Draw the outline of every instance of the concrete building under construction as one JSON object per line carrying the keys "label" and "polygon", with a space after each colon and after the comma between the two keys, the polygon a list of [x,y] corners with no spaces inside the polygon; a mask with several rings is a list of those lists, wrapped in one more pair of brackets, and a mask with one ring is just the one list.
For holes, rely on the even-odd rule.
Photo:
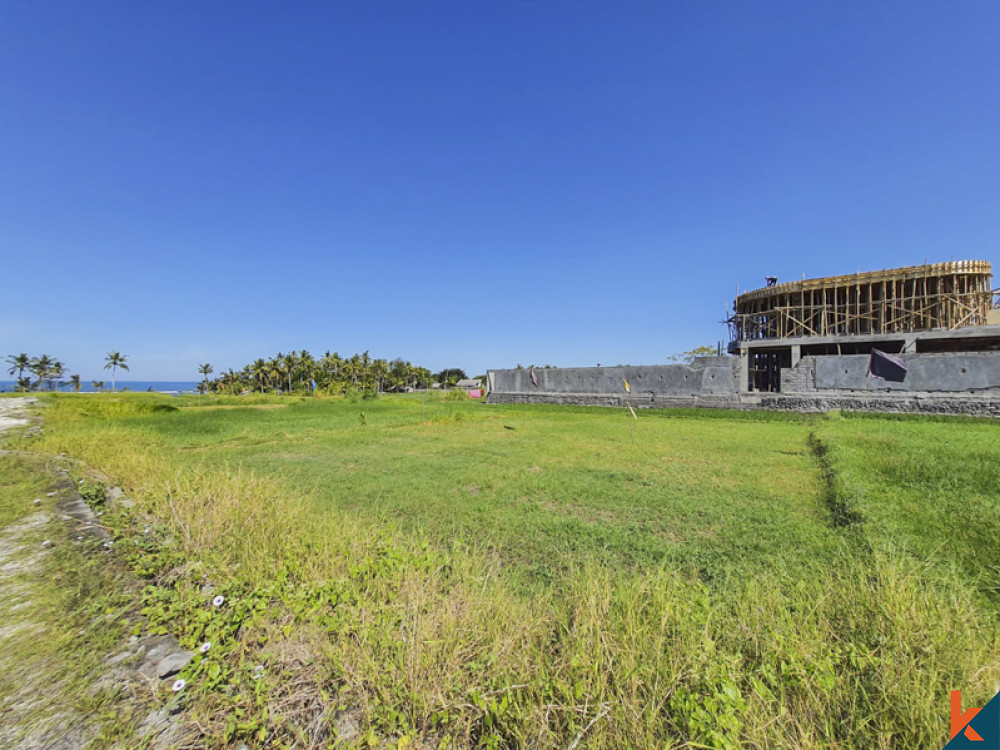
{"label": "concrete building under construction", "polygon": [[[563,368],[540,370],[492,370],[487,376],[490,403],[540,402],[638,406],[643,407],[706,406],[808,410],[859,408],[887,411],[1000,414],[1000,291],[992,288],[991,264],[985,261],[960,261],[781,283],[769,276],[764,287],[737,296],[729,322],[728,356],[701,357],[686,365],[603,368]],[[868,377],[868,362],[873,349],[897,355],[907,365],[904,382],[888,382]]]}
{"label": "concrete building under construction", "polygon": [[781,370],[797,367],[802,357],[869,353],[873,349],[902,353],[1000,351],[1000,310],[996,309],[990,262],[981,261],[960,261],[782,283],[768,278],[768,286],[737,296],[730,320],[730,353],[741,356],[746,376],[742,391],[781,392]]}

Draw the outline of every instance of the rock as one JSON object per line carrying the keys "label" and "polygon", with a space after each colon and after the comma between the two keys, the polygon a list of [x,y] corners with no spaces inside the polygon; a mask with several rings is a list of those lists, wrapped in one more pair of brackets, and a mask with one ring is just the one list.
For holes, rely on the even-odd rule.
{"label": "rock", "polygon": [[126,508],[131,508],[134,504],[132,500],[125,495],[124,491],[121,487],[115,486],[107,489],[105,495],[108,502]]}
{"label": "rock", "polygon": [[178,653],[173,653],[159,661],[157,665],[157,676],[161,679],[165,679],[176,674],[189,664],[195,654],[190,651],[183,651]]}
{"label": "rock", "polygon": [[338,712],[335,717],[336,719],[336,731],[338,740],[350,742],[352,740],[360,736],[360,724],[356,717],[350,712]]}
{"label": "rock", "polygon": [[44,548],[48,548],[52,546],[53,546],[53,542],[50,540],[46,540],[44,541],[43,541],[41,546]]}
{"label": "rock", "polygon": [[152,679],[156,677],[159,662],[171,654],[176,653],[182,650],[174,637],[170,636],[154,636],[140,639],[140,652],[142,659],[137,671],[147,678]]}
{"label": "rock", "polygon": [[124,651],[112,657],[107,660],[107,664],[111,666],[115,666],[119,664],[127,659],[135,657],[134,652],[130,651]]}

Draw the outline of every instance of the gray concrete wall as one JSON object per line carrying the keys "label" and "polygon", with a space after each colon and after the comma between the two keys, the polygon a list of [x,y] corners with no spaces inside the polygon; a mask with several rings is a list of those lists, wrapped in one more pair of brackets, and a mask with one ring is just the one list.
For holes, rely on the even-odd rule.
{"label": "gray concrete wall", "polygon": [[[868,355],[814,356],[803,357],[796,367],[782,369],[782,394],[740,393],[742,363],[739,357],[702,357],[690,365],[679,365],[536,370],[537,386],[531,382],[529,370],[493,370],[488,373],[489,403],[544,403],[624,407],[627,403],[635,408],[704,407],[736,409],[768,409],[806,412],[844,409],[908,413],[961,414],[1000,417],[1000,352],[980,352],[976,353],[916,354],[901,355],[909,367],[906,380],[901,385],[872,379],[865,390]],[[625,394],[622,377],[630,381],[631,394]]]}
{"label": "gray concrete wall", "polygon": [[876,378],[866,379],[869,355],[852,355],[803,357],[796,368],[782,369],[781,387],[783,393],[874,391],[944,393],[988,391],[1000,389],[1000,352],[973,352],[969,353],[934,353],[897,355],[907,364],[908,370],[905,380],[901,383],[888,382]]}
{"label": "gray concrete wall", "polygon": [[738,394],[734,371],[737,361],[736,357],[722,356],[697,358],[691,365],[670,365],[656,366],[535,369],[537,384],[532,383],[529,369],[494,370],[489,372],[488,380],[492,393],[545,395],[576,394],[618,396],[625,393],[622,379],[627,379],[631,387],[631,395],[637,400],[671,396],[721,396]]}

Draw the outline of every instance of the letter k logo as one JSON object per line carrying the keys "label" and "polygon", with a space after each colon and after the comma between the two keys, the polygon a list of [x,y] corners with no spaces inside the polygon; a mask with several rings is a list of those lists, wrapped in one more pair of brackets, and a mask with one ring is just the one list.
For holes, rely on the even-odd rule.
{"label": "letter k logo", "polygon": [[969,708],[964,712],[962,712],[961,705],[961,690],[953,690],[950,694],[951,699],[950,708],[951,730],[951,738],[954,738],[958,733],[964,729],[964,735],[971,741],[976,741],[981,742],[985,740],[968,724],[981,710],[981,708]]}

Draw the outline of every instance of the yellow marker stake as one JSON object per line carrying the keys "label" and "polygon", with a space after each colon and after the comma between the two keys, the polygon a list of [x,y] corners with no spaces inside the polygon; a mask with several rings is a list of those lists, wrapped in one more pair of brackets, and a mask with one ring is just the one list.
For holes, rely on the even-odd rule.
{"label": "yellow marker stake", "polygon": [[623,377],[623,382],[625,390],[626,393],[630,393],[630,385],[627,380]]}

